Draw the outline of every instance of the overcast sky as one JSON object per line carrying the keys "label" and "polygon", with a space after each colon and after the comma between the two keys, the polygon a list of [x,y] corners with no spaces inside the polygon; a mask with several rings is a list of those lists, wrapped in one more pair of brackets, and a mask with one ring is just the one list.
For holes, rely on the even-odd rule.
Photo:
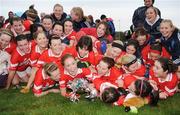
{"label": "overcast sky", "polygon": [[[128,29],[132,22],[132,17],[134,10],[140,6],[144,6],[143,1],[145,0],[0,0],[0,15],[7,17],[8,10],[9,11],[18,12],[22,12],[28,9],[28,8],[31,4],[35,4],[35,9],[37,9],[39,13],[43,12],[50,13],[54,10],[53,9],[54,4],[58,3],[64,6],[64,10],[68,15],[72,7],[79,6],[83,8],[85,16],[86,15],[92,14],[94,16],[94,20],[95,19],[99,18],[101,14],[106,14],[108,18],[109,17],[113,18],[117,30],[119,30],[123,31]],[[162,18],[166,19],[170,19],[173,21],[174,25],[180,28],[180,17],[179,13],[180,9],[180,0],[155,0],[155,2],[154,6],[158,7],[160,9],[162,16]]]}

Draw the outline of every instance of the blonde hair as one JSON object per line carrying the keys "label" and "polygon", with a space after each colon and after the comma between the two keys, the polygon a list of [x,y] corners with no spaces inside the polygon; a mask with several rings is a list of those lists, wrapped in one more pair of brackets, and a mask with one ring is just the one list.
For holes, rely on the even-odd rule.
{"label": "blonde hair", "polygon": [[5,34],[11,37],[12,39],[14,36],[11,30],[9,29],[1,28],[0,31],[0,35],[3,34]]}
{"label": "blonde hair", "polygon": [[162,23],[168,23],[174,32],[175,28],[175,27],[170,19],[166,19],[162,20],[162,21],[160,25],[160,27]]}
{"label": "blonde hair", "polygon": [[116,43],[121,45],[124,46],[124,43],[120,40],[114,40],[113,43]]}
{"label": "blonde hair", "polygon": [[145,13],[147,13],[148,9],[153,9],[156,15],[158,15],[158,9],[155,7],[152,6],[148,8]]}
{"label": "blonde hair", "polygon": [[122,64],[122,65],[127,64],[131,62],[136,59],[136,56],[131,54],[127,54],[123,56],[122,57],[120,61]]}
{"label": "blonde hair", "polygon": [[49,62],[51,63],[46,63],[43,67],[45,74],[48,74],[46,75],[51,76],[51,73],[59,68],[58,67],[55,63]]}
{"label": "blonde hair", "polygon": [[79,21],[83,19],[84,17],[83,9],[80,7],[73,7],[71,11],[73,11],[75,14],[76,15],[79,17]]}

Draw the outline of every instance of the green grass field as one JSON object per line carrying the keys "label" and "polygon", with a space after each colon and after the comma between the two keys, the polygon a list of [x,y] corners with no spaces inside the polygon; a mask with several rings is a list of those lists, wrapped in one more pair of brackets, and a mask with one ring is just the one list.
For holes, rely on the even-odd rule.
{"label": "green grass field", "polygon": [[[69,101],[70,100],[64,98],[58,94],[51,94],[38,98],[34,97],[32,93],[33,92],[31,92],[27,94],[22,94],[16,89],[11,89],[7,91],[1,88],[0,93],[0,115],[117,115],[130,114],[132,113],[127,113],[124,111],[124,107],[115,107],[103,103],[99,100],[94,101],[96,102],[91,102],[87,100],[82,96],[79,102],[77,103],[73,103]],[[172,97],[165,101],[160,101],[157,107],[153,107],[147,106],[149,105],[143,107],[138,110],[140,115],[176,115],[180,114],[180,95],[178,94],[177,94],[173,97]]]}

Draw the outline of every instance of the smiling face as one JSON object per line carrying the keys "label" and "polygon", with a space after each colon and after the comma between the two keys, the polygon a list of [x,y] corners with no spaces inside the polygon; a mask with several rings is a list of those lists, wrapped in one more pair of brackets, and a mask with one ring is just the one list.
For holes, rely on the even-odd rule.
{"label": "smiling face", "polygon": [[12,26],[17,34],[19,34],[23,33],[24,29],[23,31],[23,25],[21,21],[20,20],[18,21],[14,21]]}
{"label": "smiling face", "polygon": [[144,0],[144,5],[148,7],[152,6],[153,4],[152,0]]}
{"label": "smiling face", "polygon": [[52,38],[50,47],[54,55],[60,55],[62,51],[62,49],[61,40],[59,39],[53,39]]}
{"label": "smiling face", "polygon": [[151,7],[147,9],[146,13],[146,17],[149,22],[154,23],[155,20],[157,16],[155,9],[152,7]]}
{"label": "smiling face", "polygon": [[135,47],[132,45],[128,45],[126,48],[126,53],[130,54],[134,54],[136,51]]}
{"label": "smiling face", "polygon": [[64,60],[64,69],[71,75],[76,75],[78,69],[76,60],[72,57],[68,57],[68,58]]}
{"label": "smiling face", "polygon": [[160,62],[159,61],[155,61],[153,68],[154,75],[157,77],[162,78],[164,75],[165,77],[166,71],[165,73]]}
{"label": "smiling face", "polygon": [[149,52],[149,56],[151,60],[155,61],[156,60],[160,57],[160,54],[152,52]]}
{"label": "smiling face", "polygon": [[162,22],[160,25],[160,31],[163,37],[168,38],[172,35],[174,29],[172,24],[170,23],[172,22],[169,22],[165,21],[167,22]]}
{"label": "smiling face", "polygon": [[56,69],[56,70],[50,73],[50,78],[56,81],[59,81],[60,76],[60,72],[59,69]]}
{"label": "smiling face", "polygon": [[26,54],[31,52],[29,51],[31,50],[29,46],[29,41],[28,43],[27,39],[23,39],[25,40],[17,41],[17,46],[22,52]]}
{"label": "smiling face", "polygon": [[9,45],[11,38],[10,36],[5,34],[1,34],[0,37],[0,48],[4,49],[5,48]]}
{"label": "smiling face", "polygon": [[57,7],[54,7],[53,12],[56,18],[60,19],[63,13],[63,8],[59,6],[55,6]]}
{"label": "smiling face", "polygon": [[66,21],[64,24],[64,31],[65,35],[66,35],[70,34],[73,30],[73,23],[70,21]]}
{"label": "smiling face", "polygon": [[108,64],[102,61],[99,61],[101,62],[97,65],[97,69],[98,75],[102,76],[108,73],[109,71]]}
{"label": "smiling face", "polygon": [[110,52],[111,56],[109,57],[112,57],[113,59],[117,58],[121,53],[123,51],[119,48],[115,47],[111,47]]}
{"label": "smiling face", "polygon": [[55,34],[59,36],[62,36],[63,32],[63,27],[60,25],[56,24],[53,29],[53,34]]}
{"label": "smiling face", "polygon": [[101,37],[105,35],[106,30],[106,26],[104,24],[100,24],[97,28],[97,33],[98,37]]}
{"label": "smiling face", "polygon": [[52,24],[53,26],[52,20],[48,18],[44,18],[42,22],[42,24],[44,27],[46,31],[50,31],[52,28]]}
{"label": "smiling face", "polygon": [[141,35],[136,38],[136,39],[138,42],[140,46],[144,45],[146,41],[146,35]]}
{"label": "smiling face", "polygon": [[39,33],[36,39],[35,40],[35,41],[39,47],[45,49],[43,48],[47,48],[48,44],[48,40],[44,33]]}

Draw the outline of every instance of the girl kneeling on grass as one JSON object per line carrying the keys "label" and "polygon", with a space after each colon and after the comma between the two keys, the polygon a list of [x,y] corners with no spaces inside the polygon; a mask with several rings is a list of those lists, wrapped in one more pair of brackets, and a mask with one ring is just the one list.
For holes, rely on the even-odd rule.
{"label": "girl kneeling on grass", "polygon": [[170,60],[166,58],[164,58],[162,57],[155,61],[153,68],[153,71],[150,71],[150,80],[153,80],[154,81],[154,85],[158,85],[157,86],[159,89],[159,93],[160,99],[165,99],[170,96],[172,96],[176,93],[177,89],[178,82],[178,78],[175,72],[177,71],[177,66],[173,64],[174,63]]}
{"label": "girl kneeling on grass", "polygon": [[33,90],[34,94],[36,97],[40,97],[47,94],[51,92],[54,93],[59,93],[59,89],[54,89],[53,86],[55,85],[56,81],[59,81],[60,75],[60,71],[58,67],[55,63],[46,63],[43,67],[38,70],[35,77]]}

